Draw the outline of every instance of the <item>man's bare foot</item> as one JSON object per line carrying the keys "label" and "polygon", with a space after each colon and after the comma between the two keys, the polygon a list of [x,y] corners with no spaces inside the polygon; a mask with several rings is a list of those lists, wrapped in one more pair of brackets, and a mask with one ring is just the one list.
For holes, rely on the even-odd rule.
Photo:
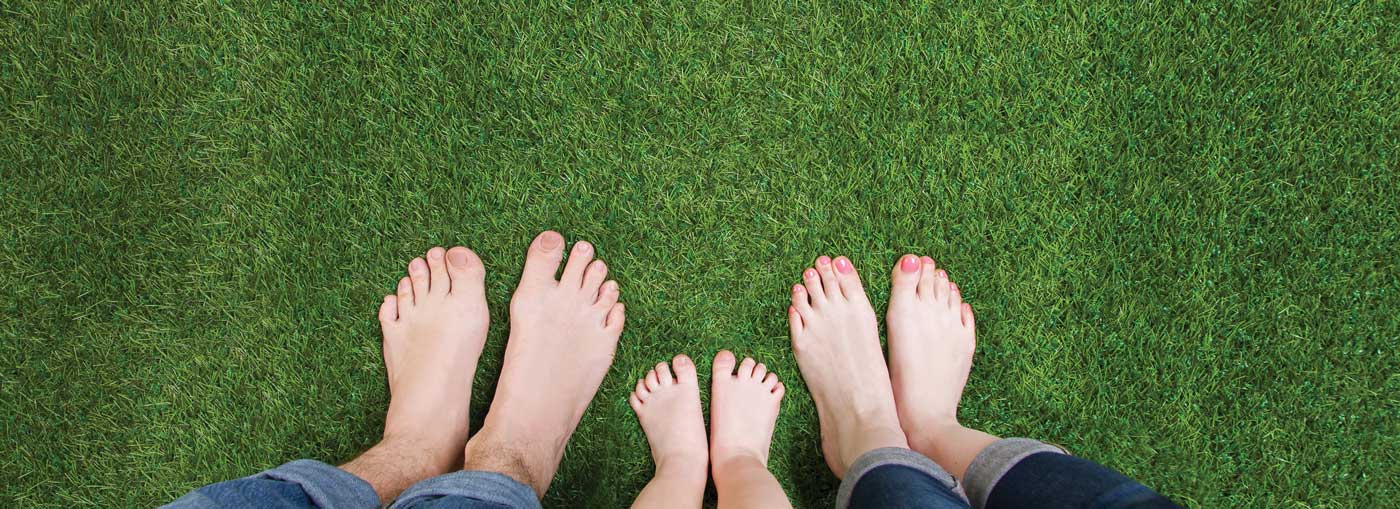
{"label": "man's bare foot", "polygon": [[957,419],[957,408],[971,368],[975,346],[975,323],[971,306],[963,302],[958,286],[950,281],[945,271],[937,269],[932,258],[904,255],[893,269],[891,295],[887,314],[891,375],[900,421],[912,448],[933,459],[959,478],[975,453],[996,438],[979,431],[963,429]]}
{"label": "man's bare foot", "polygon": [[600,260],[594,260],[593,245],[583,241],[575,243],[561,277],[554,279],[563,255],[564,238],[559,234],[548,230],[536,237],[529,248],[519,286],[511,302],[511,330],[496,394],[481,431],[466,445],[465,469],[501,472],[531,486],[542,497],[554,475],[566,444],[611,365],[625,317],[617,283],[606,279],[608,267]]}
{"label": "man's bare foot", "polygon": [[386,501],[415,481],[457,469],[468,434],[471,387],[490,321],[484,293],[484,266],[475,253],[461,246],[446,250],[438,246],[429,250],[425,258],[416,258],[408,264],[409,276],[400,280],[396,294],[385,297],[378,313],[383,333],[383,349],[391,397],[381,444],[345,466],[346,470],[368,480]]}
{"label": "man's bare foot", "polygon": [[736,504],[751,507],[782,507],[790,505],[781,487],[767,469],[771,440],[785,388],[775,373],[768,372],[766,366],[746,357],[736,368],[736,357],[728,350],[717,353],[712,365],[712,384],[710,414],[711,436],[710,453],[720,508]]}
{"label": "man's bare foot", "polygon": [[633,507],[701,507],[708,474],[708,446],[700,403],[696,368],[691,359],[684,355],[676,355],[671,364],[660,363],[643,378],[638,380],[635,391],[629,398],[630,405],[637,415],[649,443],[656,468],[654,477],[639,495]]}
{"label": "man's bare foot", "polygon": [[835,475],[842,478],[848,466],[864,453],[877,448],[908,446],[899,422],[888,372],[879,339],[875,314],[850,259],[822,257],[817,258],[816,267],[804,270],[804,285],[794,285],[789,315],[792,341],[797,362],[817,405],[825,459]]}

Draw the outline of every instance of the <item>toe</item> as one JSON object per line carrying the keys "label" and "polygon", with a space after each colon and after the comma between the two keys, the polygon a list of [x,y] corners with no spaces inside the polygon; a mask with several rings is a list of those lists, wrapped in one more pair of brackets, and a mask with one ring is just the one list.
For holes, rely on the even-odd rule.
{"label": "toe", "polygon": [[649,390],[645,384],[645,377],[637,380],[636,386],[634,392],[644,403],[650,394]]}
{"label": "toe", "polygon": [[668,364],[664,362],[656,364],[655,371],[660,382],[661,386],[669,386],[675,384],[675,379]]}
{"label": "toe", "polygon": [[639,412],[641,408],[642,404],[641,400],[636,393],[632,393],[629,397],[629,405],[635,412]]}
{"label": "toe", "polygon": [[961,320],[963,325],[968,328],[975,328],[975,317],[971,305],[964,302],[961,307]]}
{"label": "toe", "polygon": [[537,284],[555,282],[555,274],[558,270],[559,264],[563,256],[563,249],[564,239],[559,233],[552,231],[545,231],[538,235],[529,247],[521,279]]}
{"label": "toe", "polygon": [[791,294],[791,302],[793,307],[805,316],[811,313],[811,305],[809,296],[806,288],[802,285],[794,285]]}
{"label": "toe", "polygon": [[762,380],[762,384],[771,391],[775,388],[778,383],[778,376],[774,373],[768,373]]}
{"label": "toe", "polygon": [[817,269],[809,268],[803,271],[803,280],[806,293],[812,307],[818,307],[827,301],[827,294],[823,287],[823,284]]}
{"label": "toe", "polygon": [[860,278],[851,261],[846,256],[838,256],[833,263],[836,279],[844,296],[857,301],[865,300],[866,296]]}
{"label": "toe", "polygon": [[483,280],[484,276],[484,266],[478,256],[470,249],[460,246],[456,246],[446,252],[448,274],[451,281],[451,294],[468,294],[484,292]]}
{"label": "toe", "polygon": [[918,284],[916,292],[922,298],[931,300],[935,298],[936,274],[936,265],[932,259],[928,257],[922,257],[920,265],[920,272]]}
{"label": "toe", "polygon": [[592,295],[596,295],[600,288],[600,286],[605,280],[608,273],[607,265],[601,260],[593,260],[585,270],[582,282],[582,290],[586,293],[593,292]]}
{"label": "toe", "polygon": [[834,270],[832,260],[827,256],[821,256],[816,261],[816,269],[819,275],[825,293],[828,298],[837,298],[842,296],[841,289]]}
{"label": "toe", "polygon": [[609,308],[616,303],[619,297],[619,286],[615,281],[609,280],[602,284],[597,293],[595,304],[601,308]]}
{"label": "toe", "polygon": [[917,256],[910,254],[906,254],[900,258],[893,270],[891,288],[891,300],[912,298],[916,293],[919,280],[921,262]]}
{"label": "toe", "polygon": [[751,376],[755,379],[762,380],[765,376],[769,374],[766,365],[762,363],[758,363],[754,368]]}
{"label": "toe", "polygon": [[788,314],[790,329],[790,336],[795,339],[799,335],[805,330],[805,323],[801,314],[795,306],[789,306]]}
{"label": "toe", "polygon": [[565,267],[560,279],[560,283],[568,287],[576,288],[581,287],[585,269],[593,259],[594,250],[592,244],[586,241],[578,241],[574,245],[565,263]]}
{"label": "toe", "polygon": [[777,382],[775,386],[771,391],[780,401],[785,393],[785,387],[783,383]]}
{"label": "toe", "polygon": [[427,253],[426,257],[429,268],[429,290],[431,294],[438,295],[446,294],[450,288],[450,280],[448,277],[445,256],[446,250],[440,247],[433,247]]}
{"label": "toe", "polygon": [[940,302],[947,302],[949,291],[949,281],[946,272],[941,269],[935,270],[935,276],[934,291],[936,300]]}
{"label": "toe", "polygon": [[[397,299],[401,307],[408,308],[414,303],[413,287],[410,278],[404,277],[399,282],[396,289]],[[404,310],[400,309],[399,314],[402,315]]]}
{"label": "toe", "polygon": [[604,321],[604,327],[610,331],[616,332],[620,332],[625,322],[625,307],[623,303],[619,302],[611,307]]}
{"label": "toe", "polygon": [[962,302],[960,291],[958,286],[956,283],[949,281],[949,288],[948,301],[950,308],[955,310],[960,309]]}
{"label": "toe", "polygon": [[415,297],[415,302],[421,301],[429,295],[430,277],[429,269],[427,264],[421,257],[412,259],[409,265],[408,270],[413,292]]}
{"label": "toe", "polygon": [[734,354],[727,350],[722,350],[717,353],[712,365],[712,374],[715,378],[732,376],[736,361]]}
{"label": "toe", "polygon": [[736,375],[742,378],[749,378],[753,376],[753,370],[756,365],[756,361],[750,357],[746,357],[739,365]]}
{"label": "toe", "polygon": [[386,327],[396,322],[398,317],[397,302],[397,297],[394,295],[389,295],[384,297],[378,313],[378,317],[381,323]]}
{"label": "toe", "polygon": [[661,387],[661,383],[656,368],[648,372],[645,378],[645,387],[650,391],[654,391]]}
{"label": "toe", "polygon": [[698,384],[698,380],[696,368],[692,360],[687,356],[683,354],[679,354],[673,358],[672,363],[678,383],[683,384],[689,384],[693,385]]}

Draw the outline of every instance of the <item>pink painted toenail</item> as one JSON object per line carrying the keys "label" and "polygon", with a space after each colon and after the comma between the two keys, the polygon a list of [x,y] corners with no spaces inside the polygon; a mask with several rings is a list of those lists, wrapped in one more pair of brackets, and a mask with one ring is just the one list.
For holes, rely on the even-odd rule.
{"label": "pink painted toenail", "polygon": [[934,260],[930,257],[926,256],[922,256],[921,259],[922,263],[926,265],[932,265],[934,264]]}
{"label": "pink painted toenail", "polygon": [[808,268],[804,273],[804,277],[808,278],[809,279],[813,279],[817,277],[817,272],[813,269]]}
{"label": "pink painted toenail", "polygon": [[793,290],[792,288],[793,293],[798,294],[802,293],[806,289],[801,285],[794,285]]}
{"label": "pink painted toenail", "polygon": [[843,256],[839,257],[835,260],[835,264],[838,271],[842,273],[851,273],[853,269],[851,262]]}
{"label": "pink painted toenail", "polygon": [[900,267],[902,272],[909,273],[917,272],[919,270],[920,262],[919,258],[913,255],[907,255],[901,259]]}
{"label": "pink painted toenail", "polygon": [[829,257],[825,256],[821,256],[817,259],[817,263],[820,265],[826,265],[830,264],[831,260]]}

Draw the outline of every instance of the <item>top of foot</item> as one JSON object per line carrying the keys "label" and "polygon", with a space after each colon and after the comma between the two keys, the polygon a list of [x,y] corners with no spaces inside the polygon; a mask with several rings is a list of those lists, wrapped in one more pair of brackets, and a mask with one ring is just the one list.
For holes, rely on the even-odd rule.
{"label": "top of foot", "polygon": [[944,270],[938,269],[931,258],[905,254],[893,268],[891,294],[887,317],[892,382],[900,416],[911,442],[917,442],[927,435],[920,430],[926,427],[956,424],[957,407],[971,368],[975,344],[975,323],[971,306],[963,302],[959,286],[952,282]]}
{"label": "top of foot", "polygon": [[564,446],[584,413],[611,365],[624,321],[624,306],[619,301],[619,284],[607,279],[608,269],[604,261],[595,259],[594,247],[586,241],[575,242],[560,277],[554,277],[564,256],[565,239],[558,233],[548,230],[536,237],[529,247],[520,283],[510,303],[511,328],[497,391],[481,434],[508,443],[547,444],[547,472],[533,472],[529,483],[542,495],[562,454]]}
{"label": "top of foot", "polygon": [[736,459],[754,459],[763,465],[767,464],[771,440],[785,388],[775,373],[769,372],[765,365],[747,357],[736,365],[736,357],[729,351],[720,351],[712,363],[711,418],[711,459],[718,476],[729,462]]}
{"label": "top of foot", "polygon": [[908,447],[900,429],[888,372],[878,335],[876,318],[857,273],[849,259],[822,256],[817,259],[814,267],[803,271],[803,284],[793,286],[789,318],[793,348],[800,368],[815,401],[819,415],[824,455],[828,465],[839,478],[862,453],[881,447]]}
{"label": "top of foot", "polygon": [[413,259],[408,265],[409,276],[400,279],[396,294],[385,297],[379,311],[391,399],[385,425],[385,439],[409,440],[422,447],[424,453],[450,465],[459,455],[467,437],[472,383],[477,363],[486,338],[489,318],[484,292],[484,267],[477,255],[467,248],[458,246],[448,250],[438,247],[431,248],[424,257]]}
{"label": "top of foot", "polygon": [[692,478],[698,490],[703,491],[708,474],[708,445],[700,402],[696,368],[692,360],[684,355],[677,355],[669,365],[664,362],[657,365],[638,381],[635,390],[629,397],[629,404],[636,414],[646,435],[658,475],[666,474]]}

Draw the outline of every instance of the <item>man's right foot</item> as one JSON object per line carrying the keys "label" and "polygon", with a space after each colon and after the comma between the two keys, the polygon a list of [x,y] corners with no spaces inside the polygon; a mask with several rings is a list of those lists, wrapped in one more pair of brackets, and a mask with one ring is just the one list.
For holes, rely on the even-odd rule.
{"label": "man's right foot", "polygon": [[520,284],[511,301],[511,329],[497,390],[482,430],[466,446],[466,468],[502,471],[533,487],[542,496],[554,474],[566,444],[609,369],[625,319],[617,283],[607,279],[607,266],[600,260],[594,260],[593,245],[583,241],[575,243],[559,280],[554,277],[563,256],[564,239],[560,234],[548,230],[537,236],[529,247]]}
{"label": "man's right foot", "polygon": [[823,256],[817,259],[816,267],[804,270],[804,284],[793,286],[789,317],[793,347],[799,367],[815,401],[818,410],[824,457],[835,475],[842,478],[849,465],[865,452],[884,447],[909,447],[900,427],[887,367],[879,339],[875,313],[865,294],[859,278],[849,259],[839,256],[835,261]]}
{"label": "man's right foot", "polygon": [[901,424],[912,447],[923,454],[932,456],[937,439],[948,430],[961,428],[955,414],[971,368],[975,344],[974,316],[970,305],[962,302],[959,287],[950,281],[945,271],[937,269],[932,258],[904,255],[893,269],[891,294],[887,315],[887,322],[892,382]]}

